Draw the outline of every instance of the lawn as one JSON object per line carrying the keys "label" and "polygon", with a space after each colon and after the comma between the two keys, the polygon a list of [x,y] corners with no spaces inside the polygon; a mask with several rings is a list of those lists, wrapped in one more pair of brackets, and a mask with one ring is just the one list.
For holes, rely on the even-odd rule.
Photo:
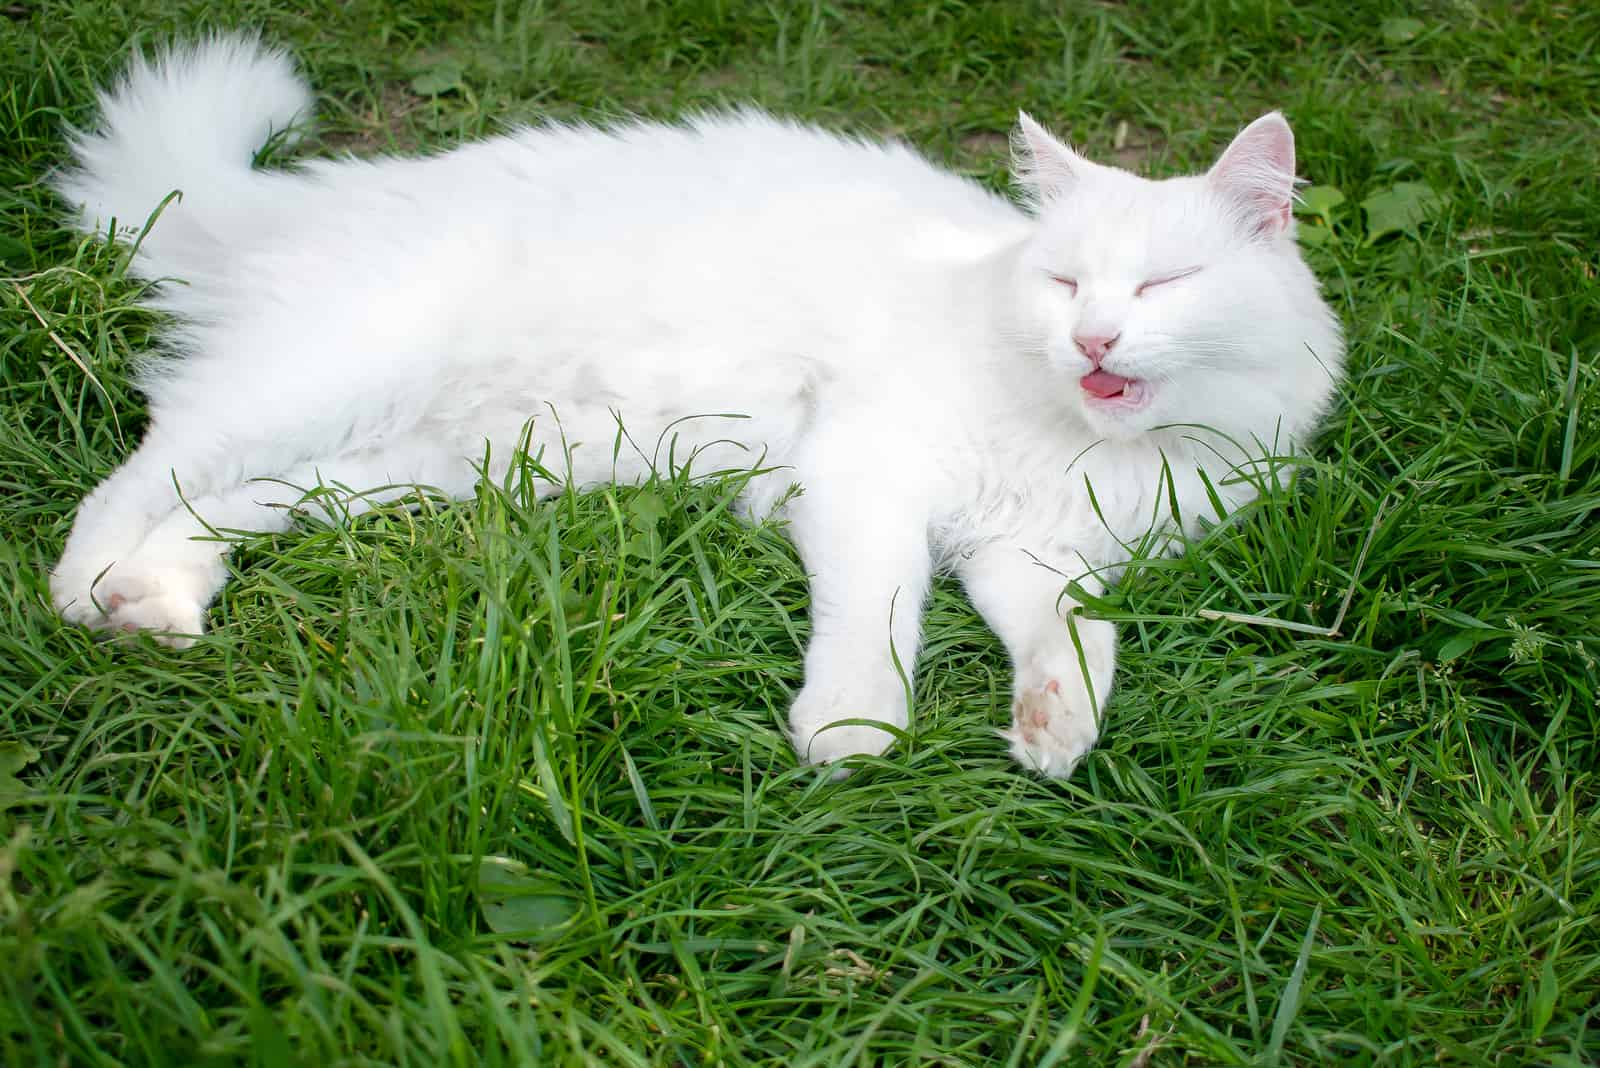
{"label": "lawn", "polygon": [[[23,0],[0,9],[0,865],[0,1046],[5,1064],[711,1064],[856,1065],[1595,1064],[1600,1046],[1600,6],[1572,2],[1288,5],[1260,0],[1132,4],[595,2],[310,3]],[[208,637],[182,654],[143,640],[107,646],[54,618],[45,582],[79,498],[137,442],[144,416],[128,375],[156,325],[119,250],[74,237],[42,180],[131,48],[216,26],[256,26],[300,55],[320,95],[316,153],[426,150],[543,117],[593,119],[750,101],[836,127],[901,137],[978,180],[1003,188],[1007,129],[1022,106],[1099,158],[1161,175],[1202,168],[1242,123],[1276,106],[1294,123],[1306,188],[1301,239],[1349,333],[1351,378],[1298,481],[1175,558],[1141,562],[1092,612],[1121,622],[1124,664],[1100,746],[1065,784],[1022,773],[1004,754],[1010,675],[1002,652],[952,583],[935,590],[911,737],[840,784],[796,763],[781,727],[807,633],[805,576],[778,528],[741,526],[728,510],[739,480],[659,482],[538,502],[493,485],[459,505],[421,499],[354,522],[244,540]]]}

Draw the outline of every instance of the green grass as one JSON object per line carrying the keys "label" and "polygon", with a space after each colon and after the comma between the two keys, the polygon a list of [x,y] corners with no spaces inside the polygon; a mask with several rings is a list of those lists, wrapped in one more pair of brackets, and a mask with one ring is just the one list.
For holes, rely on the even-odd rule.
{"label": "green grass", "polygon": [[[24,0],[0,20],[0,653],[0,1041],[5,1064],[1312,1064],[1591,1064],[1600,1058],[1600,367],[1600,8],[1582,3],[1428,3],[1406,23],[1378,2],[1292,7],[1273,2],[805,4],[504,2],[292,5]],[[935,592],[912,738],[840,785],[796,765],[780,729],[807,628],[804,575],[778,530],[741,527],[726,510],[737,483],[657,485],[535,503],[490,486],[475,500],[247,541],[209,637],[190,652],[99,644],[51,615],[45,581],[79,497],[125,455],[143,425],[127,371],[154,329],[118,252],[75,239],[40,181],[130,46],[215,25],[260,25],[302,54],[321,95],[321,151],[442,146],[536,116],[591,117],[751,100],[831,124],[897,134],[984,181],[1002,182],[1004,133],[1021,105],[1098,155],[1166,174],[1201,166],[1242,122],[1276,105],[1297,127],[1303,175],[1343,193],[1310,257],[1349,329],[1352,378],[1305,478],[1179,558],[1142,565],[1093,610],[1123,622],[1124,666],[1101,746],[1065,785],[1019,773],[993,734],[1008,712],[1004,655],[952,586]],[[1438,195],[1421,220],[1369,242],[1363,200],[1421,186]]]}

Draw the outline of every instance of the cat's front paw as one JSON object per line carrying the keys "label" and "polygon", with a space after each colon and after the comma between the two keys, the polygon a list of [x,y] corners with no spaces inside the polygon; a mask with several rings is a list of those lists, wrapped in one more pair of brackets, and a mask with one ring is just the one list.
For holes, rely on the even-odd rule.
{"label": "cat's front paw", "polygon": [[1020,688],[1013,705],[1013,722],[1011,728],[1000,733],[1010,744],[1010,752],[1018,763],[1052,778],[1066,778],[1081,759],[1095,744],[1100,730],[1095,705],[1080,679],[1067,680],[1052,678],[1039,684]]}
{"label": "cat's front paw", "polygon": [[[898,676],[888,675],[871,683],[846,686],[807,682],[790,709],[790,735],[799,758],[813,764],[833,764],[852,756],[881,754],[894,742],[895,734],[889,727],[902,731],[908,722],[906,690]],[[882,727],[860,722],[840,722],[868,720],[887,725]],[[848,769],[840,769],[835,777],[843,778]]]}
{"label": "cat's front paw", "polygon": [[113,567],[102,574],[84,575],[60,567],[51,577],[52,601],[65,620],[92,628],[103,639],[147,631],[156,642],[178,649],[189,648],[204,630],[205,604],[200,600],[188,575],[176,571],[169,575],[136,573]]}

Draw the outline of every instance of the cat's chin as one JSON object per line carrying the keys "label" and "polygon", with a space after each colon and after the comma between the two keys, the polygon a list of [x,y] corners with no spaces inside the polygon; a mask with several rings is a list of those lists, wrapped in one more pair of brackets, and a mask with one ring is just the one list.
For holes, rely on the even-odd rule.
{"label": "cat's chin", "polygon": [[1122,389],[1109,395],[1100,395],[1087,389],[1080,389],[1078,397],[1084,420],[1095,434],[1111,440],[1128,440],[1136,438],[1150,429],[1152,424],[1151,411],[1155,388],[1144,380],[1130,379]]}

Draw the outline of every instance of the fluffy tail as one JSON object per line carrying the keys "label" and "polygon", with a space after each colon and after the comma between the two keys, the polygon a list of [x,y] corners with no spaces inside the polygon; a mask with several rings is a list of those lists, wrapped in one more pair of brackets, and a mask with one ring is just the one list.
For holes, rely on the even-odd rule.
{"label": "fluffy tail", "polygon": [[73,132],[70,142],[77,166],[58,174],[51,184],[78,212],[75,223],[86,232],[104,232],[114,221],[119,233],[137,232],[174,189],[182,196],[168,205],[141,248],[160,273],[183,273],[184,264],[226,238],[251,199],[243,188],[253,185],[251,167],[256,152],[275,134],[289,131],[312,114],[312,94],[287,55],[250,37],[214,37],[190,45],[169,47],[152,61],[137,56],[119,82],[99,95],[100,126],[97,132]]}

